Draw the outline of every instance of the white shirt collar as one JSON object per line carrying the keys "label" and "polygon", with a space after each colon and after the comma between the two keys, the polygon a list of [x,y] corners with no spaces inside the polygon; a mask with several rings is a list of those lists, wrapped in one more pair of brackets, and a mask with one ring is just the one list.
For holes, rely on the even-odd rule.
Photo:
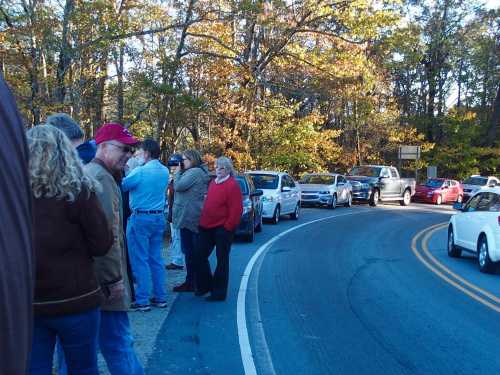
{"label": "white shirt collar", "polygon": [[220,179],[218,178],[215,179],[215,182],[216,184],[220,184],[224,182],[229,179],[230,175],[228,175]]}

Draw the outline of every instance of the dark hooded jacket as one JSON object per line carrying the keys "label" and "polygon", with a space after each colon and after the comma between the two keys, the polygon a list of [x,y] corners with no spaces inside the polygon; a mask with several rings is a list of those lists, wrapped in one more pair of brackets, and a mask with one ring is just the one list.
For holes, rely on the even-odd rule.
{"label": "dark hooded jacket", "polygon": [[86,164],[90,162],[95,156],[97,148],[95,142],[96,141],[91,140],[81,144],[77,147],[77,151],[84,164]]}
{"label": "dark hooded jacket", "polygon": [[33,278],[34,274],[32,244],[32,220],[31,193],[28,174],[28,153],[23,125],[13,97],[0,74],[0,138],[2,142],[0,149],[0,299],[0,374],[23,375],[27,373],[29,354],[31,348],[32,320]]}

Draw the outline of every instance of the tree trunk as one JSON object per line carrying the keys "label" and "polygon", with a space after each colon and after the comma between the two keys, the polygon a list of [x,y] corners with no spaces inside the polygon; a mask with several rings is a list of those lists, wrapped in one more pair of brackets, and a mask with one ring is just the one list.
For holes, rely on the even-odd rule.
{"label": "tree trunk", "polygon": [[104,118],[104,100],[105,96],[106,84],[108,72],[108,53],[105,53],[100,62],[99,74],[96,84],[94,104],[95,112],[94,124],[98,126],[102,125]]}
{"label": "tree trunk", "polygon": [[119,52],[118,61],[116,61],[117,79],[118,83],[117,84],[117,118],[119,123],[123,123],[124,117],[124,85],[123,81],[124,67],[124,45],[125,44],[121,43],[119,48]]}
{"label": "tree trunk", "polygon": [[457,104],[457,108],[460,108],[461,106],[461,99],[462,83],[462,79],[463,65],[464,63],[462,58],[459,65],[459,70],[457,75],[458,91]]}
{"label": "tree trunk", "polygon": [[500,85],[498,85],[495,100],[492,107],[492,114],[491,119],[490,126],[488,130],[486,139],[485,140],[484,145],[494,147],[499,140],[497,139],[498,135],[498,129],[500,126]]}
{"label": "tree trunk", "polygon": [[70,26],[70,20],[74,7],[74,0],[67,0],[65,5],[63,19],[63,27],[61,41],[61,45],[59,53],[59,61],[56,74],[56,99],[60,104],[64,103],[66,92],[65,77],[71,62],[71,47],[69,42]]}

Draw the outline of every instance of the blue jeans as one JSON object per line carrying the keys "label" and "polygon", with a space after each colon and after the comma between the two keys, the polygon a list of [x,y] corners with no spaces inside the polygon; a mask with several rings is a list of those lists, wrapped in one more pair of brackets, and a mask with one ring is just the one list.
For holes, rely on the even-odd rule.
{"label": "blue jeans", "polygon": [[166,301],[166,294],[164,260],[161,253],[163,245],[163,239],[166,222],[163,214],[134,214],[129,217],[127,227],[127,241],[132,270],[136,281],[135,297],[136,303],[145,305],[150,303],[149,300],[151,296],[160,301]]}
{"label": "blue jeans", "polygon": [[51,375],[54,350],[56,339],[58,337],[65,355],[67,361],[67,365],[71,374],[86,375],[98,375],[97,360],[97,352],[98,334],[100,315],[99,309],[96,308],[85,312],[77,314],[72,314],[54,317],[48,317],[36,316],[34,320],[34,327],[30,369],[29,373],[39,375]]}
{"label": "blue jeans", "polygon": [[[113,375],[143,375],[144,371],[133,349],[133,341],[127,312],[115,312],[101,311],[99,334],[99,345],[101,353],[106,361],[109,372]],[[64,353],[58,352],[58,375],[67,375],[68,373],[65,361]]]}
{"label": "blue jeans", "polygon": [[180,231],[181,249],[185,256],[186,270],[186,278],[185,282],[191,286],[194,286],[195,282],[195,273],[196,263],[195,265],[196,257],[195,259],[196,244],[198,239],[198,235],[197,233],[185,228],[181,228]]}
{"label": "blue jeans", "polygon": [[120,312],[101,311],[101,322],[99,336],[99,346],[102,354],[106,361],[109,372],[113,375],[143,375],[144,371],[139,361],[133,348],[133,341],[127,312],[118,311]]}
{"label": "blue jeans", "polygon": [[173,226],[170,222],[171,234],[171,243],[169,249],[171,259],[171,263],[180,266],[184,266],[185,262],[181,247],[180,230],[173,227]]}

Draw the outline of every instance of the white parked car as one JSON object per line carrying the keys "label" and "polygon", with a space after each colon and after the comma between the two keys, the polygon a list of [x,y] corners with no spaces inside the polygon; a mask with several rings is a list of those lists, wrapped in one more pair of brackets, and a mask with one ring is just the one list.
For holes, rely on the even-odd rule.
{"label": "white parked car", "polygon": [[459,211],[450,218],[448,230],[448,255],[452,257],[459,257],[463,250],[477,254],[480,272],[493,272],[500,260],[500,187],[493,187],[482,189],[472,196],[468,202],[464,204],[456,202],[453,207]]}
{"label": "white parked car", "polygon": [[475,193],[482,188],[489,187],[500,186],[500,181],[496,177],[492,176],[488,176],[473,175],[471,176],[462,182],[463,193],[464,191],[463,200],[464,202],[468,200]]}
{"label": "white parked car", "polygon": [[291,218],[297,220],[300,213],[300,204],[301,194],[299,186],[288,173],[271,171],[251,171],[246,173],[252,178],[255,188],[263,191],[262,202],[263,200],[263,213],[262,217],[266,219],[271,219],[274,224],[278,223],[281,215],[289,214]]}
{"label": "white parked car", "polygon": [[302,204],[323,205],[333,209],[339,204],[343,204],[347,207],[350,207],[352,203],[352,188],[350,183],[343,175],[331,173],[313,173],[304,175],[300,181],[300,187],[302,192],[301,199]]}

